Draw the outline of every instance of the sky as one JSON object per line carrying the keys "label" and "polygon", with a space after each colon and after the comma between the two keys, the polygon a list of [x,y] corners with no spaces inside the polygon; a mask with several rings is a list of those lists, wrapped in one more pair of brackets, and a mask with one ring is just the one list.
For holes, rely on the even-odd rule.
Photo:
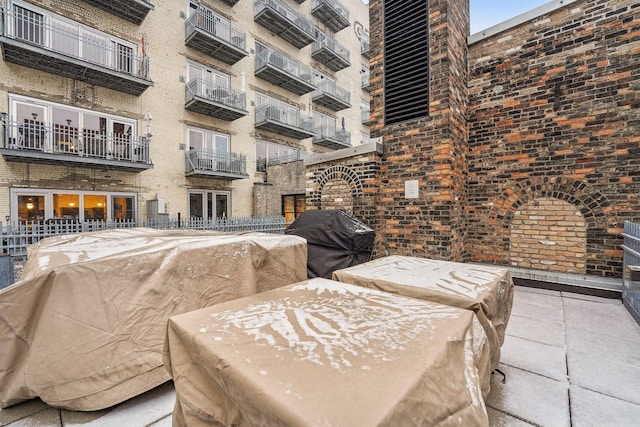
{"label": "sky", "polygon": [[[535,8],[551,0],[470,0],[470,8],[471,34],[473,34]],[[367,0],[362,0],[366,5],[370,2]]]}

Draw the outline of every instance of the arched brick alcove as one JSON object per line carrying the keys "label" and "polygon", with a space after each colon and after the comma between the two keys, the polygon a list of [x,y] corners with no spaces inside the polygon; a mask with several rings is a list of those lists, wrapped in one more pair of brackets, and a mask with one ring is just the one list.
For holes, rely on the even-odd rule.
{"label": "arched brick alcove", "polygon": [[[585,273],[592,275],[605,275],[599,266],[606,264],[607,251],[608,247],[606,243],[609,237],[607,230],[607,215],[611,210],[611,206],[606,197],[586,182],[563,177],[543,177],[523,180],[509,187],[497,198],[493,202],[493,207],[487,219],[488,230],[492,229],[496,240],[492,244],[496,257],[508,262],[510,258],[511,230],[517,212],[539,199],[553,199],[567,203],[583,217],[586,228],[586,238]],[[611,262],[616,262],[612,257]]]}
{"label": "arched brick alcove", "polygon": [[[319,206],[323,209],[345,209],[353,211],[353,201],[363,193],[363,186],[357,172],[348,166],[342,165],[334,165],[326,169],[320,173],[315,182],[315,191],[310,196],[311,202]],[[349,209],[340,206],[344,203],[349,206]]]}

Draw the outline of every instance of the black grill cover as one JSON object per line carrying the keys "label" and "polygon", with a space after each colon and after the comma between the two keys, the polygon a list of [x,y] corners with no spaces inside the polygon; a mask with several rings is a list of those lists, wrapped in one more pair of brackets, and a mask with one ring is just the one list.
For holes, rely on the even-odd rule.
{"label": "black grill cover", "polygon": [[344,211],[334,210],[307,210],[287,228],[286,233],[302,237],[307,240],[308,253],[307,272],[309,278],[321,277],[331,279],[333,271],[359,264],[370,260],[374,244],[375,232],[351,214]]}

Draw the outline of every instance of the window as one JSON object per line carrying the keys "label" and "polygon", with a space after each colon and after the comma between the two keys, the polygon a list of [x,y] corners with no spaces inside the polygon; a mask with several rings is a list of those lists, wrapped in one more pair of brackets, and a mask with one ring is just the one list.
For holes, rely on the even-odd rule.
{"label": "window", "polygon": [[287,225],[291,224],[294,220],[298,218],[306,209],[306,196],[303,194],[297,194],[293,195],[282,195],[282,214],[285,218],[285,221]]}
{"label": "window", "polygon": [[60,219],[78,221],[107,220],[135,220],[136,195],[129,193],[82,191],[32,189],[19,189],[11,189],[11,215],[12,221],[45,221],[49,219]]}
{"label": "window", "polygon": [[314,110],[313,116],[314,128],[319,131],[325,136],[330,135],[334,135],[336,130],[336,119],[320,112]]}
{"label": "window", "polygon": [[211,10],[199,4],[200,3],[191,1],[189,4],[189,17],[195,14],[199,14],[197,21],[199,27],[221,39],[229,42],[231,37],[230,30],[230,21]]}
{"label": "window", "polygon": [[428,0],[386,0],[384,5],[384,111],[386,124],[392,124],[411,119],[429,116],[429,43],[428,18]]}
{"label": "window", "polygon": [[205,219],[225,218],[230,216],[230,198],[231,196],[229,192],[198,190],[193,190],[188,193],[189,201],[189,212],[190,218]]}
{"label": "window", "polygon": [[294,126],[300,126],[300,117],[299,110],[297,107],[260,93],[256,93],[256,108],[264,107],[268,110],[263,112],[267,118],[275,120]]}
{"label": "window", "polygon": [[228,94],[228,89],[230,85],[230,79],[229,75],[220,72],[212,69],[200,64],[192,62],[188,62],[187,67],[187,80],[189,84],[195,80],[199,81],[197,85],[199,91],[198,95],[208,97],[213,97],[214,99],[225,98]]}

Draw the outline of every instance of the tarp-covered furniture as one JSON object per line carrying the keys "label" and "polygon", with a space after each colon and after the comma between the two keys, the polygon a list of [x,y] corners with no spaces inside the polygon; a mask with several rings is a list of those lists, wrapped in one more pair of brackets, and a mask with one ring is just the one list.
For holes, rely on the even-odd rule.
{"label": "tarp-covered furniture", "polygon": [[29,248],[28,258],[21,281],[0,291],[0,406],[5,407],[37,396],[49,405],[76,410],[98,410],[121,402],[148,390],[170,379],[161,359],[167,319],[171,316],[264,291],[306,279],[306,242],[300,237],[257,233],[233,234],[198,231],[163,231],[147,229],[122,229],[48,238]]}
{"label": "tarp-covered furniture", "polygon": [[486,336],[472,311],[323,279],[317,278],[169,318],[165,343],[165,365],[173,377],[176,391],[173,426],[344,426],[485,426],[489,424],[475,361],[489,359]]}
{"label": "tarp-covered furniture", "polygon": [[374,230],[367,226],[351,214],[345,211],[337,210],[312,210],[303,212],[287,229],[285,233],[302,237],[307,240],[308,254],[308,278],[322,277],[330,279],[333,271],[362,263],[370,260],[373,248],[375,234]]}
{"label": "tarp-covered furniture", "polygon": [[500,358],[500,348],[504,341],[505,332],[513,304],[514,287],[508,267],[501,267],[443,261],[416,257],[400,256],[388,256],[334,272],[333,279],[343,282],[444,304],[475,311],[487,335],[491,353],[491,366],[482,384],[485,396],[489,393],[491,371],[497,368]]}

